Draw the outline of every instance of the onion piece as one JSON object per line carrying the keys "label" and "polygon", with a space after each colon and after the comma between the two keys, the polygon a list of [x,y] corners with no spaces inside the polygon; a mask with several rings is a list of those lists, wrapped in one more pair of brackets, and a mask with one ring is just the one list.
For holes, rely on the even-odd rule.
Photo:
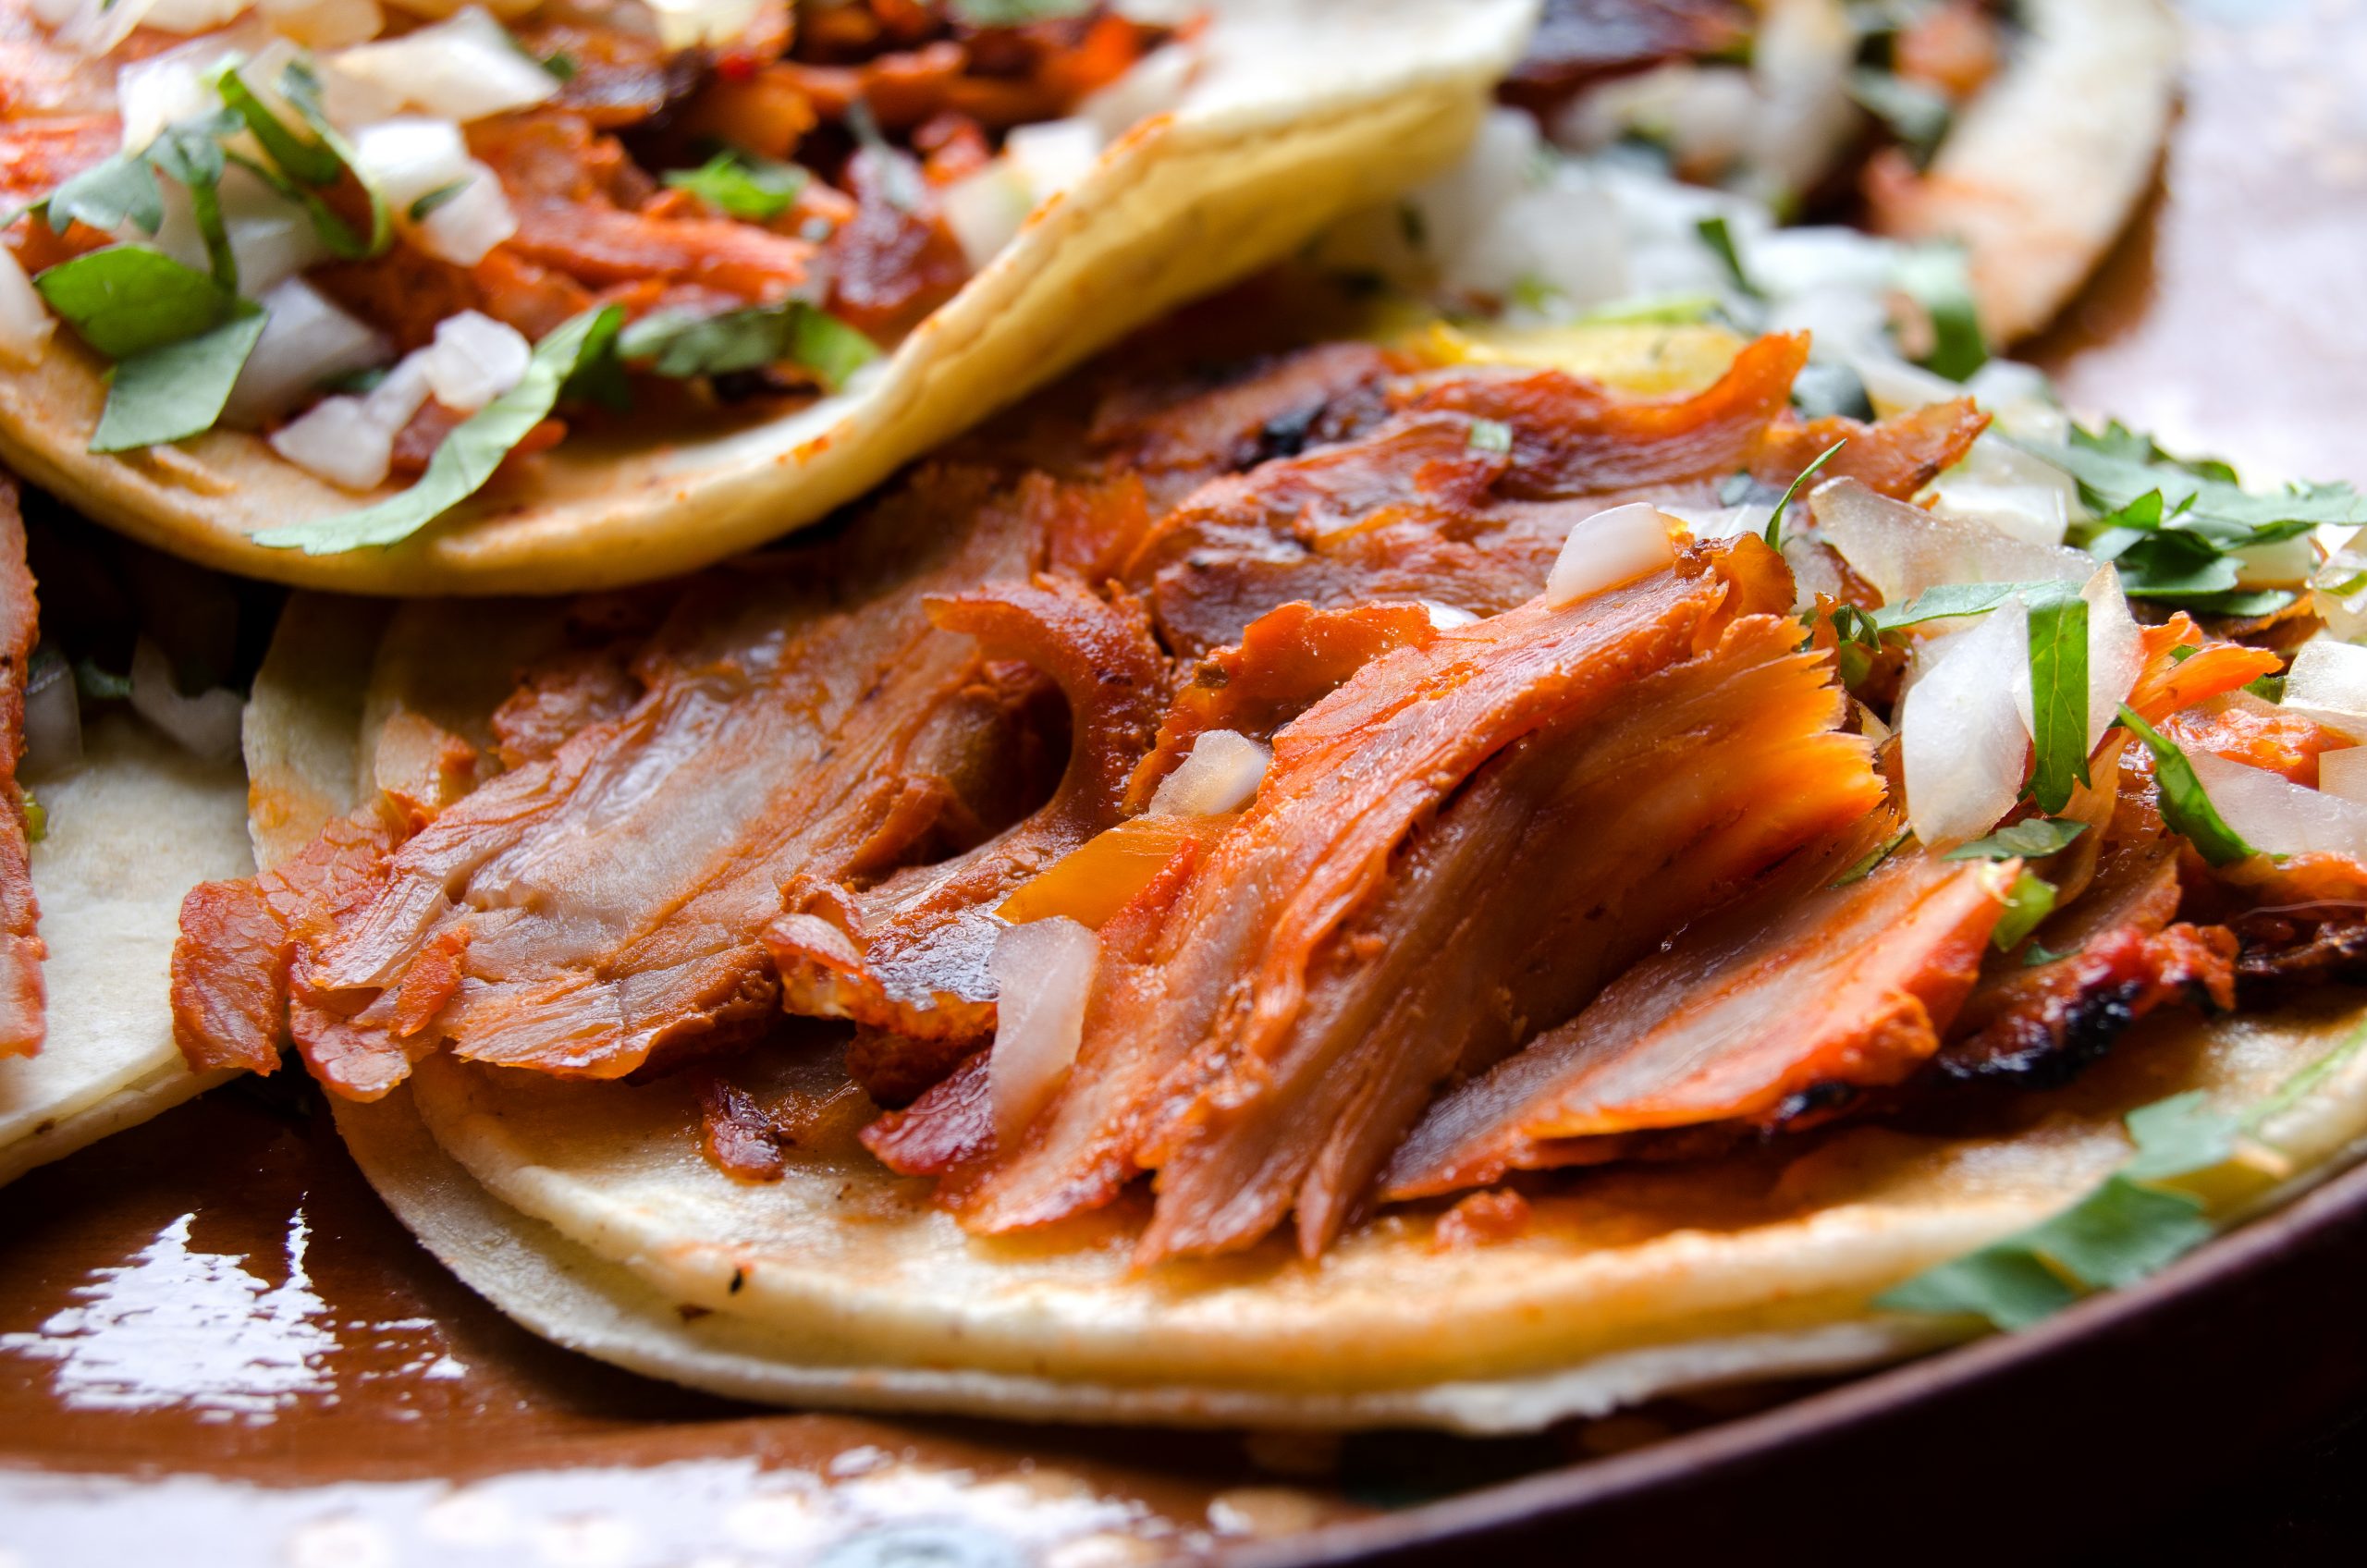
{"label": "onion piece", "polygon": [[1878,416],[1886,417],[1964,396],[1964,386],[1886,354],[1854,357],[1847,362],[1858,376]]}
{"label": "onion piece", "polygon": [[471,177],[472,162],[459,127],[449,119],[404,115],[362,128],[352,138],[355,161],[361,172],[397,212],[405,214],[422,197]]}
{"label": "onion piece", "polygon": [[0,244],[0,361],[18,367],[29,366],[38,360],[57,324],[12,251]]}
{"label": "onion piece", "polygon": [[646,0],[656,19],[660,42],[672,52],[729,43],[747,31],[762,10],[760,0]]}
{"label": "onion piece", "polygon": [[2281,706],[2299,713],[2358,741],[2367,741],[2367,649],[2323,636],[2305,643],[2296,654],[2287,675]]}
{"label": "onion piece", "polygon": [[1986,522],[2016,539],[2042,545],[2061,545],[2071,518],[2083,512],[2076,483],[2067,472],[1986,434],[1978,439],[1963,460],[1941,475],[1923,494],[1934,502],[1931,509],[1941,516]]}
{"label": "onion piece", "polygon": [[1161,780],[1147,807],[1149,814],[1166,815],[1214,815],[1240,809],[1253,798],[1271,761],[1270,749],[1233,730],[1219,729],[1202,733],[1183,763]]}
{"label": "onion piece", "polygon": [[1088,174],[1099,157],[1103,140],[1099,129],[1089,118],[1075,116],[1014,128],[1006,135],[1005,155],[1025,183],[1036,205],[1074,186]]}
{"label": "onion piece", "polygon": [[543,103],[559,92],[559,80],[517,48],[505,29],[482,8],[472,5],[446,20],[397,38],[350,47],[333,57],[338,73],[377,87],[400,102],[434,116],[463,123]]}
{"label": "onion piece", "polygon": [[490,166],[471,159],[460,189],[415,223],[404,219],[414,244],[429,254],[459,265],[472,266],[517,232],[518,222],[502,186]]}
{"label": "onion piece", "polygon": [[1672,566],[1676,558],[1668,526],[1673,521],[1649,503],[1636,502],[1597,512],[1577,523],[1567,537],[1550,573],[1544,593],[1549,604],[1558,608]]}
{"label": "onion piece", "polygon": [[1898,724],[1907,808],[1916,837],[1930,850],[1939,851],[1981,837],[2014,806],[2022,787],[2030,748],[2028,610],[2019,597],[2010,597],[1969,629],[1932,643],[1923,649],[1924,670],[1901,701]]}
{"label": "onion piece", "polygon": [[23,707],[23,747],[20,772],[28,777],[55,773],[73,766],[83,755],[79,692],[70,665],[52,649],[37,650],[28,668]]}
{"label": "onion piece", "polygon": [[223,28],[247,9],[251,0],[150,0],[141,20],[141,25],[178,34],[193,35]]}
{"label": "onion piece", "polygon": [[167,125],[213,111],[220,102],[205,79],[235,52],[221,40],[201,40],[121,67],[116,74],[116,95],[123,152],[136,153],[145,150]]}
{"label": "onion piece", "polygon": [[232,426],[251,428],[302,405],[327,381],[386,361],[391,350],[383,337],[328,300],[300,276],[284,281],[264,297],[264,326],[234,385],[222,417]]}
{"label": "onion piece", "polygon": [[1026,180],[1008,159],[999,158],[940,190],[939,203],[946,225],[961,246],[973,272],[981,270],[1017,236],[1034,207],[1034,199]]}
{"label": "onion piece", "polygon": [[2320,753],[2318,757],[2319,789],[2324,793],[2367,805],[2367,745]]}
{"label": "onion piece", "polygon": [[998,1023],[988,1060],[989,1090],[999,1146],[1013,1147],[1073,1065],[1081,1042],[1083,1023],[1099,950],[1096,935],[1074,920],[1057,916],[1011,927],[1000,936],[987,963],[998,987]]}
{"label": "onion piece", "polygon": [[129,675],[129,703],[137,713],[194,756],[212,764],[227,763],[239,756],[243,702],[236,692],[219,686],[190,697],[178,689],[169,658],[144,635],[135,643]]}
{"label": "onion piece", "polygon": [[419,350],[400,361],[378,386],[363,396],[331,396],[270,436],[270,445],[290,462],[348,488],[366,491],[383,484],[391,466],[394,439],[428,399],[430,389],[423,361],[427,350]]}
{"label": "onion piece", "polygon": [[1082,99],[1077,113],[1094,122],[1105,141],[1116,140],[1152,116],[1178,108],[1200,64],[1200,52],[1190,40],[1175,39],[1144,55],[1114,81]]}
{"label": "onion piece", "polygon": [[2226,759],[2196,747],[2188,749],[2188,759],[2215,810],[2229,827],[2256,849],[2270,854],[2289,855],[2322,852],[2367,858],[2367,803],[2291,783],[2278,774]]}
{"label": "onion piece", "polygon": [[1856,480],[1844,478],[1821,484],[1809,496],[1809,509],[1820,532],[1855,570],[1881,592],[1886,604],[1902,605],[1928,588],[1943,584],[2003,582],[2088,582],[2099,563],[2081,550],[2019,540],[1981,521],[1936,516],[1919,508],[1882,496]]}
{"label": "onion piece", "polygon": [[525,374],[533,352],[531,343],[516,329],[476,312],[468,311],[444,320],[437,326],[432,345],[423,354],[423,367],[435,399],[456,410],[472,413],[517,385]]}
{"label": "onion piece", "polygon": [[2088,606],[2088,653],[2089,693],[2087,747],[2091,753],[2118,718],[2119,709],[2136,683],[2145,663],[2141,630],[2132,617],[2115,566],[2099,568],[2080,591]]}
{"label": "onion piece", "polygon": [[2059,446],[2068,440],[2069,417],[2055,399],[2048,378],[2038,368],[2017,361],[1993,358],[1986,361],[1963,386],[1963,391],[1974,397],[1980,407],[1993,414],[1997,431],[2017,440],[2042,446]]}
{"label": "onion piece", "polygon": [[1481,618],[1475,613],[1463,608],[1430,600],[1424,599],[1417,601],[1424,609],[1430,624],[1434,630],[1450,630],[1475,623]]}

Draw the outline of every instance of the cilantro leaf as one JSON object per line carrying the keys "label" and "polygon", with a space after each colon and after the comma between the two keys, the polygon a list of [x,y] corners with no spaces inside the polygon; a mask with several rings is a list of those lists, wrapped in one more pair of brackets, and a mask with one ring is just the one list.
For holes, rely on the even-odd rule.
{"label": "cilantro leaf", "polygon": [[2056,814],[2067,805],[2075,787],[2088,783],[2088,605],[2067,583],[2032,594],[2029,600],[2029,639],[2034,748],[2033,797],[2042,811]]}
{"label": "cilantro leaf", "polygon": [[2031,818],[2000,828],[1987,837],[1960,845],[1944,853],[1944,860],[2003,859],[2019,857],[2029,859],[2045,858],[2066,848],[2088,829],[2085,823],[2065,819]]}
{"label": "cilantro leaf", "polygon": [[117,361],[209,331],[228,320],[238,308],[238,298],[207,274],[187,266],[152,247],[123,243],[77,256],[40,273],[34,283],[52,310],[69,324],[97,351]]}
{"label": "cilantro leaf", "polygon": [[2153,754],[2163,817],[2172,830],[2184,836],[2211,865],[2225,865],[2255,854],[2257,851],[2226,825],[2210,801],[2182,750],[2124,704],[2120,722],[2138,736]]}
{"label": "cilantro leaf", "polygon": [[1776,502],[1766,527],[1765,541],[1771,548],[1781,550],[1781,527],[1790,502],[1807,482],[1828,463],[1847,443],[1847,437],[1843,437],[1814,459],[1797,475]]}
{"label": "cilantro leaf", "polygon": [[1967,1256],[1932,1267],[1875,1299],[1882,1310],[1981,1317],[2004,1329],[2027,1327],[2096,1289],[2128,1285],[2163,1268],[2212,1236],[2214,1229],[2199,1197],[2158,1183],[2214,1167],[2229,1158],[2241,1121],[2211,1109],[2201,1092],[2190,1092],[2138,1109],[2125,1119],[2137,1151],[2125,1164],[2067,1209]]}
{"label": "cilantro leaf", "polygon": [[[219,73],[215,82],[230,111],[239,116],[266,154],[267,164],[234,153],[231,156],[287,199],[304,207],[319,238],[337,258],[364,259],[384,253],[393,242],[392,214],[377,185],[362,175],[353,146],[325,116],[321,80],[309,62],[300,58],[287,65],[278,86],[279,92],[311,133],[309,140],[286,124],[252,92],[233,63]],[[358,234],[321,193],[340,184],[349,173],[363,192],[371,217],[368,234]]]}
{"label": "cilantro leaf", "polygon": [[2229,466],[2213,459],[2177,459],[2165,455],[2147,438],[2134,435],[2116,425],[2101,435],[2075,428],[2064,447],[2034,449],[2036,454],[2073,475],[2090,506],[2104,516],[2103,527],[2189,531],[2225,551],[2291,538],[2324,524],[2350,525],[2367,523],[2367,501],[2348,483],[2291,486],[2280,492],[2255,495],[2242,488]]}
{"label": "cilantro leaf", "polygon": [[96,229],[113,231],[129,223],[152,236],[161,228],[165,216],[162,195],[153,168],[142,155],[124,153],[107,158],[63,181],[42,206],[52,233],[62,235],[73,222],[80,221]]}
{"label": "cilantro leaf", "polygon": [[806,171],[793,165],[754,158],[728,148],[717,152],[697,169],[667,171],[662,178],[667,187],[686,191],[733,218],[760,223],[775,219],[795,203],[810,178]]}
{"label": "cilantro leaf", "polygon": [[416,198],[407,209],[407,216],[413,225],[423,222],[435,212],[464,192],[472,182],[470,178],[461,178],[435,188]]}
{"label": "cilantro leaf", "polygon": [[949,8],[956,19],[974,27],[1014,27],[1038,20],[1077,16],[1089,8],[1093,0],[949,0]]}
{"label": "cilantro leaf", "polygon": [[110,372],[108,397],[88,449],[94,452],[110,453],[175,441],[213,428],[239,375],[266,322],[261,308],[240,300],[239,311],[220,325],[194,337],[142,350],[118,361]]}
{"label": "cilantro leaf", "polygon": [[519,442],[552,412],[563,386],[584,365],[612,352],[623,313],[613,304],[577,314],[537,343],[521,381],[453,429],[436,449],[420,479],[406,490],[374,506],[254,534],[254,542],[266,547],[300,549],[308,555],[328,554],[364,546],[391,545],[407,538],[481,488]]}
{"label": "cilantro leaf", "polygon": [[214,277],[225,289],[236,290],[239,270],[230,248],[218,188],[227,165],[219,138],[237,123],[226,114],[167,126],[144,153],[146,158],[157,171],[182,184],[188,192],[192,216],[201,235]]}
{"label": "cilantro leaf", "polygon": [[1878,631],[1887,631],[1932,620],[1981,614],[1993,610],[2010,597],[2031,594],[2052,584],[2032,582],[1938,584],[1901,606],[1884,606],[1870,613],[1871,623]]}
{"label": "cilantro leaf", "polygon": [[1746,273],[1726,218],[1722,214],[1700,219],[1696,226],[1699,236],[1722,263],[1735,288],[1745,296],[1755,299],[1764,297]]}
{"label": "cilantro leaf", "polygon": [[1921,307],[1932,326],[1934,340],[1931,351],[1919,361],[1928,369],[1953,381],[1963,382],[1982,367],[1989,357],[1971,289],[1968,261],[1961,247],[1945,242],[1919,246],[1908,251],[1899,265],[1898,286]]}
{"label": "cilantro leaf", "polygon": [[2059,893],[2054,885],[2028,871],[2022,871],[2008,892],[2004,912],[1992,932],[1992,944],[2000,951],[2009,951],[2039,926],[2055,909]]}
{"label": "cilantro leaf", "polygon": [[855,372],[878,356],[878,349],[854,328],[803,301],[789,300],[775,305],[753,307],[704,316],[677,312],[660,312],[633,324],[619,337],[617,349],[625,361],[660,375],[678,378],[726,374],[790,361],[806,366],[829,390],[838,391]]}

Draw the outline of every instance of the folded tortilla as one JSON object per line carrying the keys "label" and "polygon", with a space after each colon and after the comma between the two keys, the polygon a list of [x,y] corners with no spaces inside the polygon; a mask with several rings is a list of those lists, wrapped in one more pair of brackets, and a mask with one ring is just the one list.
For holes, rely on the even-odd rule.
{"label": "folded tortilla", "polygon": [[1516,55],[1534,19],[1535,0],[1219,0],[1201,76],[1176,110],[1147,119],[1112,145],[1077,184],[1037,208],[1016,239],[875,370],[845,391],[771,423],[579,435],[546,455],[525,484],[494,487],[399,546],[313,557],[251,544],[251,533],[369,503],[283,460],[256,435],[218,429],[186,442],[111,458],[84,450],[105,395],[105,364],[62,334],[32,369],[0,373],[0,456],[31,480],[141,540],[217,569],[313,587],[372,594],[554,593],[647,581],[714,562],[812,521],[1137,325],[1290,253],[1335,215],[1381,199],[1445,165],[1474,132],[1491,85]]}
{"label": "folded tortilla", "polygon": [[[930,1202],[928,1182],[894,1176],[852,1141],[852,1124],[800,1138],[778,1183],[735,1182],[701,1155],[696,1088],[689,1074],[642,1084],[565,1080],[429,1055],[405,1085],[375,1103],[334,1102],[339,1127],[366,1175],[404,1222],[468,1284],[534,1332],[619,1366],[722,1394],[773,1403],[1098,1422],[1520,1431],[1679,1390],[1873,1366],[1979,1332],[1980,1322],[1884,1314],[1873,1298],[1921,1270],[2039,1221],[2075,1202],[2128,1157],[2127,1112],[2187,1089],[2228,1110],[2257,1105],[2360,1029],[2367,997],[2330,991],[2294,1010],[2214,1022],[2157,1013],[2071,1087],[2008,1099],[1975,1135],[1916,1133],[1869,1123],[1702,1162],[1606,1168],[1532,1203],[1525,1231],[1490,1245],[1449,1243],[1436,1208],[1400,1207],[1356,1227],[1313,1262],[1276,1237],[1245,1253],[1136,1269],[1130,1257],[1149,1209],[1141,1194],[1046,1233],[1000,1239],[972,1236]],[[493,700],[478,661],[448,652],[492,636],[522,652],[556,625],[555,612],[451,604],[406,607],[378,649],[368,692],[331,696],[324,671],[358,669],[371,631],[308,610],[295,611],[318,637],[300,650],[285,635],[258,685],[255,765],[333,753],[337,715],[371,716],[346,742],[366,760],[374,724],[406,708],[475,730]],[[2353,1053],[2261,1131],[2289,1173],[2212,1193],[2220,1215],[2275,1200],[2337,1166],[2367,1135],[2367,1053]],[[759,1101],[821,1104],[846,1081],[834,1052],[772,1050],[740,1060],[734,1072]]]}

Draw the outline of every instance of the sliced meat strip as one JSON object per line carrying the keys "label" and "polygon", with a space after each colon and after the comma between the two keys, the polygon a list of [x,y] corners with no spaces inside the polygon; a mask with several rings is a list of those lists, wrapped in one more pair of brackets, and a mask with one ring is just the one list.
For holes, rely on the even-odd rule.
{"label": "sliced meat strip", "polygon": [[1748,463],[1755,478],[1769,486],[1784,487],[1837,443],[1845,443],[1818,472],[1820,479],[1854,478],[1883,496],[1905,501],[1961,459],[1991,421],[1968,397],[1908,410],[1871,425],[1840,415],[1802,422],[1785,414],[1769,427]]}
{"label": "sliced meat strip", "polygon": [[[1790,603],[1787,580],[1758,587],[1735,558],[1763,546],[1692,554],[1673,570],[1561,609],[1539,602],[1380,657],[1276,735],[1274,762],[1252,806],[1171,894],[1154,888],[1102,928],[1103,954],[1075,1070],[1025,1141],[951,1185],[948,1195],[975,1230],[994,1231],[1041,1224],[1108,1199],[1136,1171],[1194,1143],[1208,1120],[1202,1093],[1245,1085],[1281,1059],[1309,1010],[1329,950],[1361,913],[1384,903],[1411,834],[1428,835],[1444,805],[1495,757],[1534,734],[1605,713],[1642,677],[1711,648],[1734,617]],[[1280,1207],[1262,1195],[1267,1229],[1289,1209],[1314,1148],[1293,1176],[1279,1182]],[[1221,1244],[1241,1244],[1263,1230],[1247,1224]]]}
{"label": "sliced meat strip", "polygon": [[1129,810],[1143,810],[1163,778],[1189,754],[1202,734],[1229,729],[1263,742],[1373,660],[1400,647],[1426,645],[1436,634],[1429,609],[1418,604],[1372,604],[1322,611],[1302,602],[1271,610],[1245,628],[1240,644],[1208,655],[1184,682],[1159,725],[1156,745],[1136,771],[1126,796]]}
{"label": "sliced meat strip", "polygon": [[1316,1256],[1341,1230],[1443,1079],[1498,1061],[1531,1029],[1571,1016],[1602,984],[1702,909],[1723,901],[1775,861],[1861,818],[1881,798],[1864,740],[1837,732],[1846,704],[1826,659],[1799,652],[1797,621],[1762,613],[1733,622],[1711,650],[1635,680],[1606,707],[1571,714],[1505,749],[1410,837],[1382,888],[1326,942],[1309,965],[1298,1014],[1286,1032],[1167,1111],[1146,1156],[1159,1159],[1159,1204],[1142,1256],[1228,1250],[1255,1241],[1294,1207],[1302,1252]]}
{"label": "sliced meat strip", "polygon": [[26,540],[17,485],[0,474],[0,1058],[36,1054],[44,1039],[46,994],[42,966],[47,951],[38,931],[39,907],[31,875],[25,801],[15,776],[23,752],[26,679],[39,635],[35,584],[26,562]]}
{"label": "sliced meat strip", "polygon": [[847,1018],[916,1038],[974,1043],[992,1031],[996,990],[987,962],[1004,923],[993,912],[1007,896],[1119,819],[1127,779],[1148,745],[1165,687],[1165,660],[1150,638],[1146,616],[1130,601],[1110,604],[1073,583],[1045,578],[1034,583],[1000,583],[926,605],[930,620],[947,631],[975,636],[993,656],[1022,659],[1055,679],[1072,704],[1073,738],[1067,769],[1050,802],[1012,830],[950,860],[901,871],[861,891],[806,876],[789,896],[790,909],[763,932],[791,1011]]}
{"label": "sliced meat strip", "polygon": [[1592,1162],[1621,1149],[1627,1135],[1725,1123],[1757,1126],[1784,1122],[1834,1084],[1851,1089],[1896,1084],[1929,1058],[1972,984],[2017,865],[1950,863],[1906,854],[1854,883],[1751,901],[1699,927],[1621,977],[1586,1011],[1435,1105],[1394,1156],[1382,1185],[1390,1200],[1426,1196],[1493,1182],[1509,1170]]}

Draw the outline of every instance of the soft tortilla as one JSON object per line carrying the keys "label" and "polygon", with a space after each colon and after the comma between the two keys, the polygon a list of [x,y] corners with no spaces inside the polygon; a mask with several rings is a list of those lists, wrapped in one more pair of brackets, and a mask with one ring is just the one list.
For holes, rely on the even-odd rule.
{"label": "soft tortilla", "polygon": [[1897,201],[1876,202],[1876,228],[1907,239],[1956,239],[1967,247],[1974,293],[1984,329],[1993,342],[2017,342],[2049,325],[2109,251],[2150,185],[2174,109],[2180,49],[2179,26],[2160,0],[2026,0],[2017,12],[2029,34],[2003,74],[1976,97],[1952,129],[1921,181]]}
{"label": "soft tortilla", "polygon": [[127,713],[101,715],[86,730],[84,757],[71,772],[34,780],[49,823],[46,838],[31,848],[31,872],[41,908],[39,931],[46,946],[47,1036],[39,1054],[0,1061],[0,1183],[176,1105],[230,1074],[191,1072],[173,1043],[168,1000],[168,969],[182,895],[197,881],[250,875],[247,781],[238,764],[202,765]]}
{"label": "soft tortilla", "polygon": [[[374,1106],[338,1105],[338,1122],[365,1174],[413,1231],[476,1291],[536,1333],[623,1366],[740,1398],[867,1408],[914,1408],[1087,1421],[1518,1431],[1679,1389],[1873,1365],[1976,1331],[1978,1324],[1876,1315],[1870,1299],[1909,1275],[2060,1210],[2126,1157],[2125,1112],[2190,1087],[2232,1109],[2259,1102],[2357,1028],[2362,998],[2350,993],[2287,1013],[2219,1023],[2158,1015],[2071,1089],[2030,1097],[1981,1134],[1949,1137],[1861,1125],[1774,1151],[1692,1165],[1604,1170],[1542,1199],[1525,1235],[1490,1247],[1440,1247],[1434,1210],[1392,1211],[1309,1265],[1279,1241],[1238,1257],[1130,1268],[1141,1206],[1126,1204],[1031,1239],[972,1239],[927,1203],[928,1183],[895,1177],[850,1145],[794,1148],[784,1181],[754,1187],[724,1177],[698,1151],[696,1105],[687,1081],[574,1083],[431,1056],[405,1088]],[[450,709],[435,649],[467,645],[468,606],[405,609],[377,661],[371,711]],[[2302,1181],[2329,1169],[2367,1133],[2367,1052],[2361,1052],[2266,1131]],[[761,1097],[825,1095],[844,1080],[835,1059],[784,1050],[734,1064],[735,1077]],[[2214,1194],[2227,1213],[2263,1195],[2238,1186]]]}
{"label": "soft tortilla", "polygon": [[1143,122],[1107,151],[1081,183],[1038,208],[1016,239],[856,387],[778,422],[587,437],[564,444],[541,462],[529,488],[489,493],[399,546],[315,557],[251,544],[252,532],[350,509],[365,501],[280,460],[261,439],[228,430],[116,459],[84,450],[104,398],[104,364],[61,335],[33,370],[0,374],[0,456],[31,481],[142,540],[218,569],[303,585],[372,594],[546,594],[648,581],[718,560],[810,521],[1139,325],[1289,253],[1334,216],[1383,198],[1450,162],[1475,129],[1490,84],[1515,58],[1533,19],[1536,0],[1224,0],[1208,37],[1209,64],[1179,109]]}

